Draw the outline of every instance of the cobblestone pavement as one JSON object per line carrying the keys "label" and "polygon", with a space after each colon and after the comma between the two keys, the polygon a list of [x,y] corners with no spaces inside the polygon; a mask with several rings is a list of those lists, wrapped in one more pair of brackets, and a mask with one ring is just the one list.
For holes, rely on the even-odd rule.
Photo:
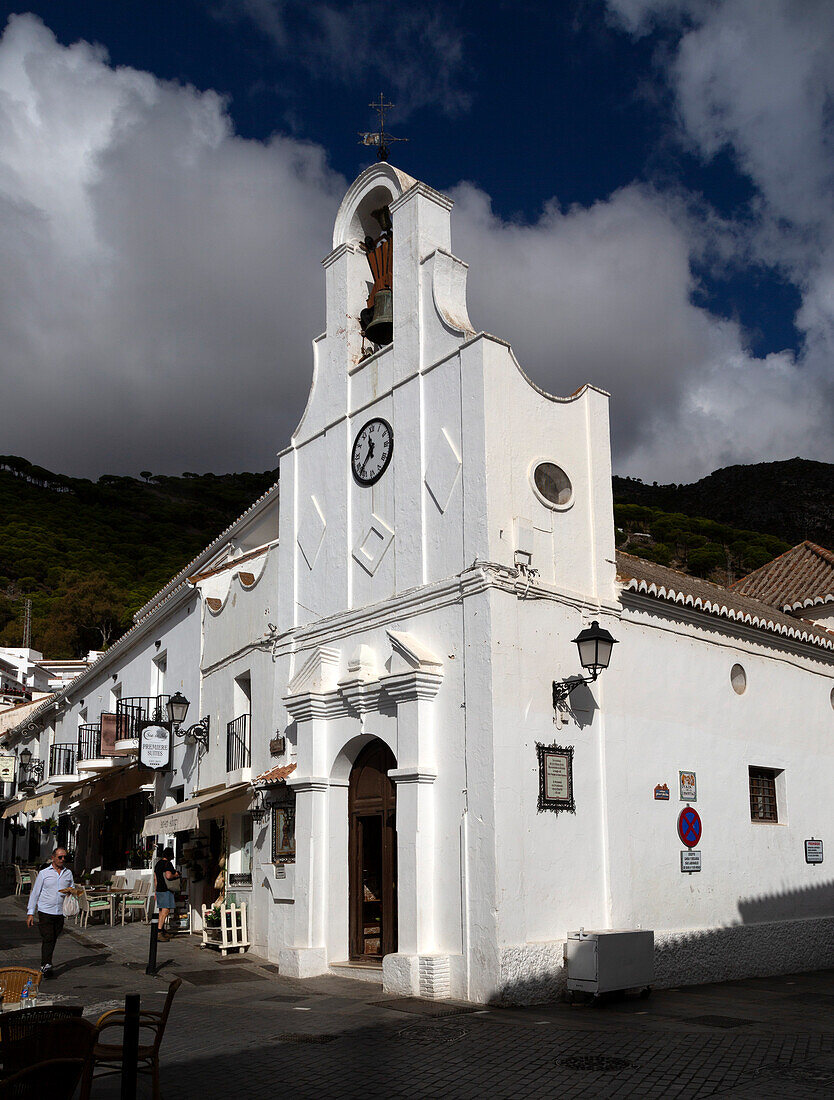
{"label": "cobblestone pavement", "polygon": [[[144,1007],[159,1007],[170,979],[182,976],[162,1050],[162,1092],[167,1100],[230,1094],[236,1097],[326,1097],[445,1098],[629,1097],[692,1100],[709,1097],[804,1100],[834,1095],[834,971],[656,991],[649,1000],[626,998],[595,1007],[559,1005],[513,1010],[385,997],[377,984],[330,975],[302,982],[279,976],[276,968],[253,954],[226,957],[199,949],[194,936],[159,945],[159,977],[144,975],[149,928],[139,923],[127,928],[92,925],[82,933],[70,923],[56,950],[57,980],[43,985],[43,993],[65,1001],[83,1003],[88,1018],[122,1005],[125,992],[139,992]],[[22,899],[0,899],[0,961],[38,964],[38,932],[25,929]],[[118,1097],[118,1081],[96,1081],[93,1097]]]}

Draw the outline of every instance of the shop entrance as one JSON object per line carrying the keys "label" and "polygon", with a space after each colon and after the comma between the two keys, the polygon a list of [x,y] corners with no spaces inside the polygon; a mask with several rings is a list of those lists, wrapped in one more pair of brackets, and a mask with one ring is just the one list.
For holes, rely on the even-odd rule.
{"label": "shop entrance", "polygon": [[349,824],[349,868],[350,960],[356,962],[372,963],[397,950],[396,847],[396,789],[386,772],[396,767],[396,760],[388,747],[380,741],[375,741],[365,747],[356,759],[350,774],[348,798]]}

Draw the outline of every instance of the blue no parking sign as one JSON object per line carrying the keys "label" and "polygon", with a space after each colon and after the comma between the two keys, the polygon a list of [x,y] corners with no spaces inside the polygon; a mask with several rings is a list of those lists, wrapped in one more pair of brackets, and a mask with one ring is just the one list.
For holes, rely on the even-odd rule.
{"label": "blue no parking sign", "polygon": [[680,814],[678,820],[678,834],[683,844],[688,848],[694,848],[701,839],[702,831],[702,824],[698,811],[691,807],[686,807]]}

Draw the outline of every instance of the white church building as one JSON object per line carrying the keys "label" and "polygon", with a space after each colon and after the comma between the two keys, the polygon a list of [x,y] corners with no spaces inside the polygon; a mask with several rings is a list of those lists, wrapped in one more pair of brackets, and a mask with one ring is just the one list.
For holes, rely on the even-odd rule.
{"label": "white church building", "polygon": [[[824,845],[834,836],[829,777],[834,769],[834,613],[834,558],[813,575],[789,567],[792,605],[779,601],[780,585],[726,589],[615,551],[607,394],[588,384],[567,398],[545,394],[526,376],[507,342],[472,328],[466,306],[467,265],[451,253],[450,199],[383,162],[359,175],[340,204],[325,270],[327,330],[313,341],[313,379],[306,410],[280,461],[280,482],[138,614],[135,626],[17,737],[45,758],[59,745],[69,750],[96,713],[120,713],[125,699],[187,694],[191,721],[207,717],[207,746],[174,739],[173,767],[154,776],[137,768],[134,742],[122,736],[97,771],[81,758],[52,787],[57,812],[75,813],[100,802],[97,783],[147,798],[145,835],[183,839],[187,828],[225,858],[199,877],[214,884],[218,865],[248,907],[252,947],[296,978],[337,971],[381,980],[388,991],[422,996],[522,1003],[553,999],[565,988],[565,939],[576,930],[644,929],[655,933],[655,985],[834,966],[834,893]],[[594,625],[614,640],[609,664],[586,678],[575,639]]]}

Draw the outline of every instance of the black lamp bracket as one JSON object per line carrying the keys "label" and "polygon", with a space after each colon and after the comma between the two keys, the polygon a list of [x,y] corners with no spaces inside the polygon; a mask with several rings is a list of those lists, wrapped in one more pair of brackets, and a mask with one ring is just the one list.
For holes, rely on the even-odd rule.
{"label": "black lamp bracket", "polygon": [[586,684],[593,683],[598,678],[599,672],[595,670],[590,676],[584,677],[578,676],[562,681],[553,681],[552,688],[552,700],[554,710],[560,709],[566,705],[572,692],[582,684]]}
{"label": "black lamp bracket", "polygon": [[208,751],[209,745],[210,715],[206,715],[184,731],[179,723],[174,726],[174,732],[176,736],[182,738],[188,743],[197,743],[204,751]]}

